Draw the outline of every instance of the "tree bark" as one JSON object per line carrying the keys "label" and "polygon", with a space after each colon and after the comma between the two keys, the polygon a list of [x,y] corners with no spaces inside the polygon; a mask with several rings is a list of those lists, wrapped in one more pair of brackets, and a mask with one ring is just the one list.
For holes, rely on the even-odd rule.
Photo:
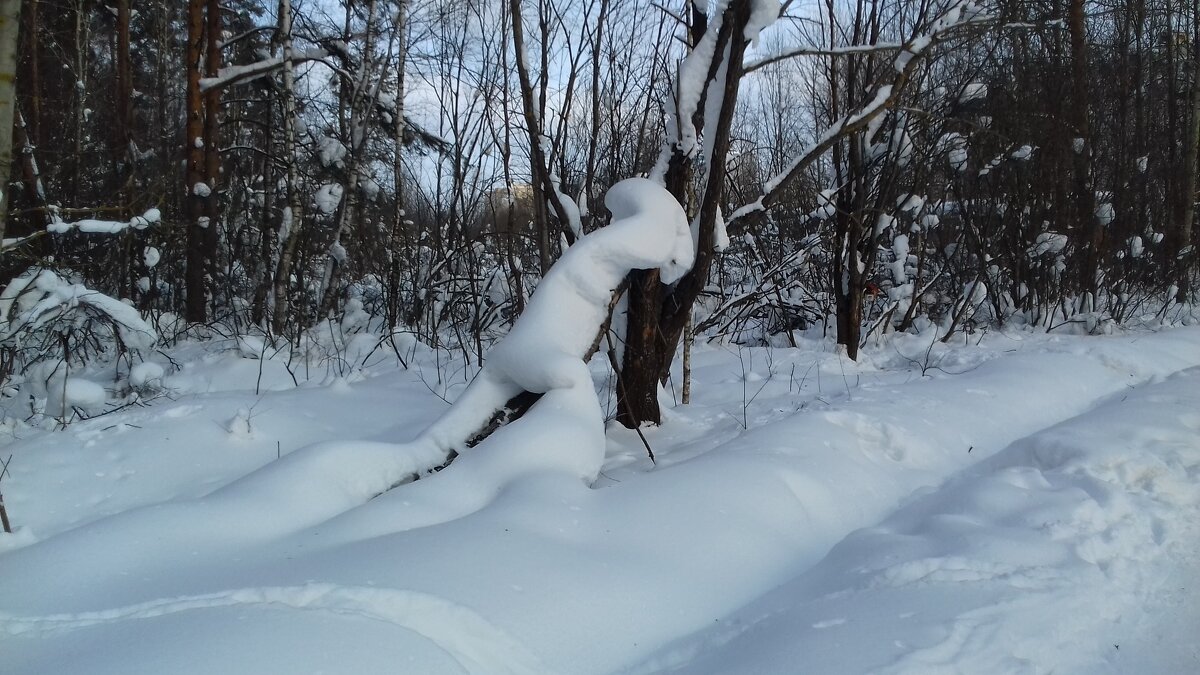
{"label": "tree bark", "polygon": [[130,54],[130,23],[131,17],[130,0],[119,0],[117,4],[116,65],[116,97],[117,119],[115,138],[114,159],[119,162],[129,162],[134,123],[133,106],[133,75]]}
{"label": "tree bark", "polygon": [[401,315],[401,248],[406,237],[407,219],[403,172],[403,154],[405,125],[405,107],[404,100],[406,88],[405,75],[407,56],[407,22],[408,0],[398,0],[395,21],[397,47],[395,103],[393,113],[393,188],[395,201],[392,228],[388,251],[388,288],[387,317],[388,328],[394,329],[399,323]]}
{"label": "tree bark", "polygon": [[1179,216],[1176,228],[1173,265],[1176,269],[1177,301],[1186,302],[1188,298],[1189,275],[1197,257],[1193,248],[1185,253],[1193,243],[1193,224],[1195,213],[1198,173],[1198,152],[1200,148],[1200,44],[1195,43],[1200,37],[1200,8],[1195,8],[1193,15],[1192,48],[1193,49],[1188,124],[1184,140],[1184,148],[1182,184],[1179,197],[1180,203]]}
{"label": "tree bark", "polygon": [[[743,57],[747,44],[743,34],[750,17],[751,1],[734,0],[726,7],[716,39],[715,57],[710,65],[705,89],[692,121],[699,127],[705,119],[704,106],[712,99],[721,103],[713,128],[704,130],[711,135],[711,152],[707,166],[700,167],[704,172],[696,223],[698,236],[695,261],[690,271],[672,287],[662,283],[657,270],[631,272],[623,362],[618,376],[617,420],[628,428],[636,428],[645,423],[661,424],[661,414],[657,398],[658,387],[665,380],[693,306],[705,286],[716,251],[715,231],[722,203],[731,125],[741,79]],[[665,186],[686,209],[688,185],[692,179],[694,157],[684,156],[677,144],[664,175]],[[709,29],[706,16],[693,5],[692,43],[696,45]],[[727,63],[723,79],[717,78],[722,55]],[[710,98],[718,89],[721,95],[720,99]]]}
{"label": "tree bark", "polygon": [[1084,0],[1070,0],[1068,11],[1068,22],[1072,67],[1072,91],[1071,118],[1082,147],[1074,148],[1074,195],[1076,218],[1080,232],[1085,237],[1084,256],[1079,285],[1080,292],[1091,296],[1094,300],[1097,289],[1097,277],[1104,235],[1103,225],[1096,214],[1096,204],[1092,178],[1092,152],[1088,76],[1088,52],[1086,38],[1086,18]]}
{"label": "tree bark", "polygon": [[294,60],[291,7],[291,0],[279,0],[279,33],[284,54],[282,70],[282,93],[284,145],[283,152],[286,174],[286,206],[281,214],[278,235],[281,245],[274,283],[274,302],[272,318],[272,330],[277,335],[282,335],[286,327],[289,313],[288,292],[294,259],[302,224],[302,205],[296,163],[296,137],[297,115],[295,95]]}
{"label": "tree bark", "polygon": [[[254,277],[256,282],[251,311],[251,322],[257,326],[263,326],[267,315],[267,303],[271,285],[271,275],[277,253],[279,232],[276,226],[276,194],[277,190],[275,137],[272,125],[268,125],[262,132],[264,156],[261,164],[263,193],[262,211],[259,226],[259,255],[255,263]],[[274,86],[265,87],[265,107],[269,120],[274,120],[276,91]]]}
{"label": "tree bark", "polygon": [[[575,235],[570,226],[571,219],[562,201],[565,197],[551,175],[550,158],[547,154],[547,141],[541,119],[541,111],[545,109],[544,99],[539,107],[535,107],[533,83],[529,71],[521,10],[521,0],[510,0],[510,10],[517,70],[522,101],[522,112],[529,138],[531,169],[534,191],[537,236],[542,275],[547,272],[550,264],[550,230],[548,220],[549,212],[545,205],[549,204],[559,222],[561,229],[569,244],[574,242]],[[546,63],[548,46],[543,41],[542,50],[542,62]],[[548,30],[543,17],[542,30],[544,40]]]}
{"label": "tree bark", "polygon": [[[209,188],[204,204],[204,212],[208,223],[203,232],[203,242],[205,261],[204,269],[207,292],[210,297],[216,295],[216,260],[220,229],[219,191],[221,187],[220,122],[221,88],[215,87],[204,92],[204,141],[205,179]],[[206,16],[206,77],[213,78],[218,76],[222,65],[221,45],[223,24],[219,0],[208,0]]]}
{"label": "tree bark", "polygon": [[186,116],[184,147],[186,160],[185,179],[185,206],[187,234],[187,265],[185,279],[185,317],[189,322],[202,323],[208,319],[207,302],[208,291],[206,281],[208,259],[206,247],[207,240],[204,190],[208,187],[205,178],[205,103],[200,88],[205,51],[205,0],[189,0],[187,21],[188,31],[186,60],[187,78]]}
{"label": "tree bark", "polygon": [[28,139],[35,147],[45,141],[42,131],[42,86],[40,69],[41,47],[37,28],[41,25],[39,15],[39,0],[29,0],[24,6],[25,25],[22,29],[20,49],[25,56],[28,69],[23,77],[27,77],[22,83],[22,93],[28,97],[28,116],[26,120]]}
{"label": "tree bark", "polygon": [[[45,209],[46,205],[45,192],[40,174],[40,170],[35,157],[35,148],[31,140],[29,132],[22,114],[18,110],[16,122],[14,126],[14,144],[19,147],[21,155],[22,179],[28,203],[37,208]],[[49,221],[49,213],[45,212],[46,217]]]}
{"label": "tree bark", "polygon": [[15,84],[17,61],[17,46],[19,37],[21,0],[0,0],[0,240],[6,231],[10,191],[9,178],[12,162],[14,115],[16,103]]}

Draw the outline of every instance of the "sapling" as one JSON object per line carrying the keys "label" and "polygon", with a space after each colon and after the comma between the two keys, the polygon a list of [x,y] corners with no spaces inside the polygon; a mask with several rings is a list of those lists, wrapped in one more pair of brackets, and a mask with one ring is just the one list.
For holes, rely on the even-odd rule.
{"label": "sapling", "polygon": [[[0,491],[0,523],[6,533],[12,533],[12,529],[10,523],[5,505],[2,491]],[[2,466],[0,466],[0,483],[2,483],[4,476],[8,474],[8,466],[12,459],[11,453],[9,458],[5,460]]]}

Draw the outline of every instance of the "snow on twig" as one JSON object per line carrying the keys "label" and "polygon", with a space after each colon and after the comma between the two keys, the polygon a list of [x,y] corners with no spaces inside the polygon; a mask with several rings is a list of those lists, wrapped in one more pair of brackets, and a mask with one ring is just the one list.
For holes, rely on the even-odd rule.
{"label": "snow on twig", "polygon": [[62,234],[75,230],[84,233],[117,234],[127,229],[143,230],[153,224],[161,221],[161,212],[156,208],[151,208],[140,216],[136,216],[127,221],[111,221],[92,219],[88,219],[72,222],[63,221],[55,217],[53,222],[46,226],[46,231],[52,234]]}
{"label": "snow on twig", "polygon": [[[229,66],[220,69],[216,77],[200,79],[200,91],[205,92],[214,88],[224,88],[234,84],[248,81],[269,75],[283,68],[287,59],[283,56],[277,56],[248,64]],[[332,51],[322,48],[315,48],[292,55],[291,62],[298,63],[314,60],[321,60],[333,55]]]}
{"label": "snow on twig", "polygon": [[775,63],[792,58],[803,56],[836,56],[856,54],[898,51],[904,47],[903,43],[886,42],[884,43],[848,45],[837,47],[801,47],[792,49],[745,64],[743,69],[744,73],[750,73]]}

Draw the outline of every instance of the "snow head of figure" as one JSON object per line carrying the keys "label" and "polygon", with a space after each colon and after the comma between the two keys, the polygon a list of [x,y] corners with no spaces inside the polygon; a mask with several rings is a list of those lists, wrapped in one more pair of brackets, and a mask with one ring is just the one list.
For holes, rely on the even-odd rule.
{"label": "snow head of figure", "polygon": [[693,265],[695,256],[695,244],[686,215],[676,199],[662,186],[646,178],[630,178],[615,184],[605,195],[605,205],[613,216],[610,226],[630,231],[625,239],[640,248],[641,257],[656,261],[661,280],[665,283],[673,283],[682,277]]}

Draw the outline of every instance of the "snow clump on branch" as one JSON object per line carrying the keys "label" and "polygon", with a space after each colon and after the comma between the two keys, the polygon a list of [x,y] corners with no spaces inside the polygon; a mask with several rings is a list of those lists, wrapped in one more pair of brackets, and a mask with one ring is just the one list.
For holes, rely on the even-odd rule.
{"label": "snow clump on branch", "polygon": [[51,270],[32,268],[11,282],[0,294],[0,342],[20,341],[28,334],[42,329],[61,317],[75,324],[86,322],[85,315],[90,315],[109,322],[126,347],[138,351],[148,351],[157,341],[157,334],[141,317],[136,309],[118,300],[80,284],[72,283]]}
{"label": "snow clump on branch", "polygon": [[694,262],[694,243],[687,219],[675,199],[663,188],[650,180],[637,178],[623,181],[611,187],[604,200],[613,218],[611,224],[581,239],[552,267],[523,314],[506,338],[489,353],[488,365],[502,370],[525,390],[539,393],[567,385],[550,356],[581,362],[607,315],[612,293],[631,269],[659,268],[663,283],[672,283],[682,277]]}

